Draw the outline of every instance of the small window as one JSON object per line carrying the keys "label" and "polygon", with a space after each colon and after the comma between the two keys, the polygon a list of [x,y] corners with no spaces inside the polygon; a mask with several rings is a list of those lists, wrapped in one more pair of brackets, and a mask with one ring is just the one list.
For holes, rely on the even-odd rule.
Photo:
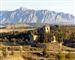
{"label": "small window", "polygon": [[47,29],[48,31],[48,26]]}

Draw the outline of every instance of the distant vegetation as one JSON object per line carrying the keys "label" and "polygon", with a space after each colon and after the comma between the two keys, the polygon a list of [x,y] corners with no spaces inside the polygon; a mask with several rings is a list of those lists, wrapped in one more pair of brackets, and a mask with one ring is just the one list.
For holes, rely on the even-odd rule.
{"label": "distant vegetation", "polygon": [[[61,41],[64,45],[71,46],[69,47],[75,47],[75,45],[73,46],[72,46],[73,44],[74,42],[75,44],[75,26],[65,26],[53,25],[55,26],[51,26],[50,29],[51,29],[49,39],[51,40],[53,39],[51,39],[54,34],[56,36],[56,40],[60,43]],[[0,39],[3,39],[0,41],[10,41],[11,42],[16,41],[14,42],[22,41],[26,42],[27,41],[32,41],[33,39],[33,35],[31,34],[37,34],[39,36],[37,40],[37,42],[44,42],[44,41],[43,37],[39,37],[45,34],[44,33],[42,30],[38,31],[38,29],[34,31],[22,32],[23,33],[16,32],[4,33],[0,33]],[[16,40],[11,40],[14,38]],[[70,45],[68,44],[72,44],[72,45]],[[49,40],[48,42],[50,42]]]}

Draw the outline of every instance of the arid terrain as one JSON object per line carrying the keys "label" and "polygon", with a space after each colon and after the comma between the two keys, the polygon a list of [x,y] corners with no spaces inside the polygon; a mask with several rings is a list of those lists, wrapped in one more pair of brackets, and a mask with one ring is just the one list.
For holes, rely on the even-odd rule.
{"label": "arid terrain", "polygon": [[[7,28],[8,29],[4,28],[6,29],[0,29],[0,60],[75,60],[75,48],[74,48],[71,46],[68,45],[73,44],[75,43],[75,42],[73,43],[67,44],[63,41],[67,41],[71,40],[72,42],[71,38],[72,40],[73,38],[73,42],[75,38],[74,38],[74,34],[73,35],[72,37],[70,37],[72,33],[73,33],[75,33],[75,27],[73,26],[74,27],[69,26],[63,27],[65,26],[58,27],[60,26],[56,26],[52,27],[54,26],[51,27],[45,26],[39,29],[31,28],[30,29],[20,28],[16,29],[18,28],[14,29],[16,28],[11,29]],[[34,38],[35,34],[36,35],[39,37],[37,39],[36,37],[34,41]],[[45,27],[49,28],[47,29],[49,30],[45,30]],[[66,32],[66,36],[65,34]],[[61,33],[63,34],[60,34]]]}

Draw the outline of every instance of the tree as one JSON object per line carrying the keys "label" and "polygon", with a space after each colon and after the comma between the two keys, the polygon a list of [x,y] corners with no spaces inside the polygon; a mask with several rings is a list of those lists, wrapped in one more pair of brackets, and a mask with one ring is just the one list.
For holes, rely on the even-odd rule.
{"label": "tree", "polygon": [[69,39],[74,41],[75,39],[75,34],[73,33],[71,33],[70,37],[71,38]]}

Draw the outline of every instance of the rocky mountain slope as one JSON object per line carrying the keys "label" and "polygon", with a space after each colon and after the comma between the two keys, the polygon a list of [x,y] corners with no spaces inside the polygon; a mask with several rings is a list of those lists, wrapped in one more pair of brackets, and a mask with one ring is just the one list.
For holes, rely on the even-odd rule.
{"label": "rocky mountain slope", "polygon": [[38,23],[36,24],[43,23],[53,24],[66,25],[75,25],[75,16],[71,15],[72,14],[62,13],[63,12],[58,13],[54,11],[42,10],[33,10],[24,8],[20,8],[18,9],[17,9],[13,11],[0,11],[0,24],[9,24],[13,23],[11,24],[22,23]]}

